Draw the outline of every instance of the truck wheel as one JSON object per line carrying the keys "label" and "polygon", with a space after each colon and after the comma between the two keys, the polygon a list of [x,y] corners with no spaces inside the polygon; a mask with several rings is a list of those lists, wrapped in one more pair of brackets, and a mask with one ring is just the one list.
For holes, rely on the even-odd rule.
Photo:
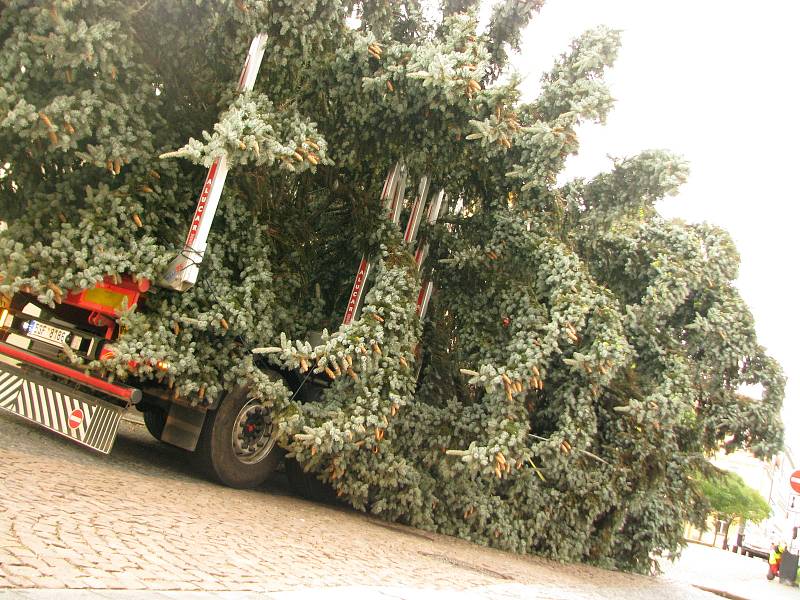
{"label": "truck wheel", "polygon": [[158,407],[148,407],[143,413],[143,419],[147,430],[155,439],[160,441],[166,424],[167,414],[164,410]]}
{"label": "truck wheel", "polygon": [[227,394],[216,411],[208,411],[199,439],[196,452],[201,465],[210,477],[228,486],[236,488],[251,488],[260,485],[272,474],[283,455],[281,449],[276,446],[270,412],[256,399],[250,398],[246,388],[239,388]]}
{"label": "truck wheel", "polygon": [[308,500],[326,503],[335,503],[337,500],[336,492],[331,485],[321,481],[312,473],[305,472],[302,467],[295,459],[287,458],[285,461],[286,473],[290,488],[296,494]]}

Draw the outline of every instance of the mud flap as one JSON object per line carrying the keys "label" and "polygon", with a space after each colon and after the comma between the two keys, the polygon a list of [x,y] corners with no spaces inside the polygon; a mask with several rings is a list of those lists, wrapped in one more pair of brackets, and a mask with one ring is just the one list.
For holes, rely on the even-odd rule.
{"label": "mud flap", "polygon": [[202,408],[192,408],[172,403],[170,407],[165,426],[160,439],[164,442],[171,444],[189,451],[195,450],[206,416],[206,410]]}
{"label": "mud flap", "polygon": [[0,362],[0,409],[17,415],[81,444],[106,454],[110,452],[116,437],[120,420],[125,409],[27,370]]}

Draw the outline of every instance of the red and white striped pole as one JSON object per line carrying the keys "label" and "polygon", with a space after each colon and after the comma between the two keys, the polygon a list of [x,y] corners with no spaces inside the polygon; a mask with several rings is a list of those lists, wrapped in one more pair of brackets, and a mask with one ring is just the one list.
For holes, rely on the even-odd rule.
{"label": "red and white striped pole", "polygon": [[[406,172],[405,166],[402,161],[395,164],[385,181],[381,196],[381,200],[384,208],[389,211],[390,219],[395,223],[399,222],[400,211],[405,190]],[[360,261],[343,320],[344,325],[351,323],[357,316],[363,300],[366,282],[371,268],[371,260],[367,255],[363,255]]]}
{"label": "red and white striped pole", "polygon": [[[192,287],[196,282],[207,245],[207,240],[229,169],[226,156],[223,154],[212,163],[202,188],[183,250],[169,265],[166,272],[158,283],[163,287],[183,292]],[[252,41],[238,81],[237,92],[247,92],[253,89],[266,47],[267,33],[260,33]]]}

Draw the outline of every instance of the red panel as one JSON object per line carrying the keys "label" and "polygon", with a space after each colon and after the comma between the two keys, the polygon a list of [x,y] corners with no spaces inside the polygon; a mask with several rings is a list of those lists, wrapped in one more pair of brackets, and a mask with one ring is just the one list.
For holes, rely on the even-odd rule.
{"label": "red panel", "polygon": [[[135,282],[130,276],[124,276],[119,283],[114,283],[113,279],[107,276],[102,282],[97,283],[94,287],[89,289],[106,289],[110,291],[125,295],[128,299],[128,306],[138,303],[140,295],[150,289],[150,280],[143,278]],[[71,291],[64,300],[65,303],[94,312],[99,313],[115,318],[118,316],[114,309],[104,305],[93,302],[85,297],[88,289],[83,290]]]}

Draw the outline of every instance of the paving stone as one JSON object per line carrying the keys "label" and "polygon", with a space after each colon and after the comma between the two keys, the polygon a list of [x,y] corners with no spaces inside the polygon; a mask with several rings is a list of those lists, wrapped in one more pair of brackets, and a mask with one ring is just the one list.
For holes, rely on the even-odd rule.
{"label": "paving stone", "polygon": [[318,505],[291,497],[282,478],[255,491],[233,490],[208,482],[186,468],[187,453],[152,440],[140,425],[123,422],[115,450],[108,457],[94,454],[11,417],[0,415],[0,480],[7,492],[0,499],[0,600],[13,597],[31,600],[124,600],[144,598],[182,600],[217,598],[273,600],[316,599],[462,599],[639,600],[666,598],[693,600],[714,597],[685,585],[504,553],[454,539],[384,522],[344,508]]}

